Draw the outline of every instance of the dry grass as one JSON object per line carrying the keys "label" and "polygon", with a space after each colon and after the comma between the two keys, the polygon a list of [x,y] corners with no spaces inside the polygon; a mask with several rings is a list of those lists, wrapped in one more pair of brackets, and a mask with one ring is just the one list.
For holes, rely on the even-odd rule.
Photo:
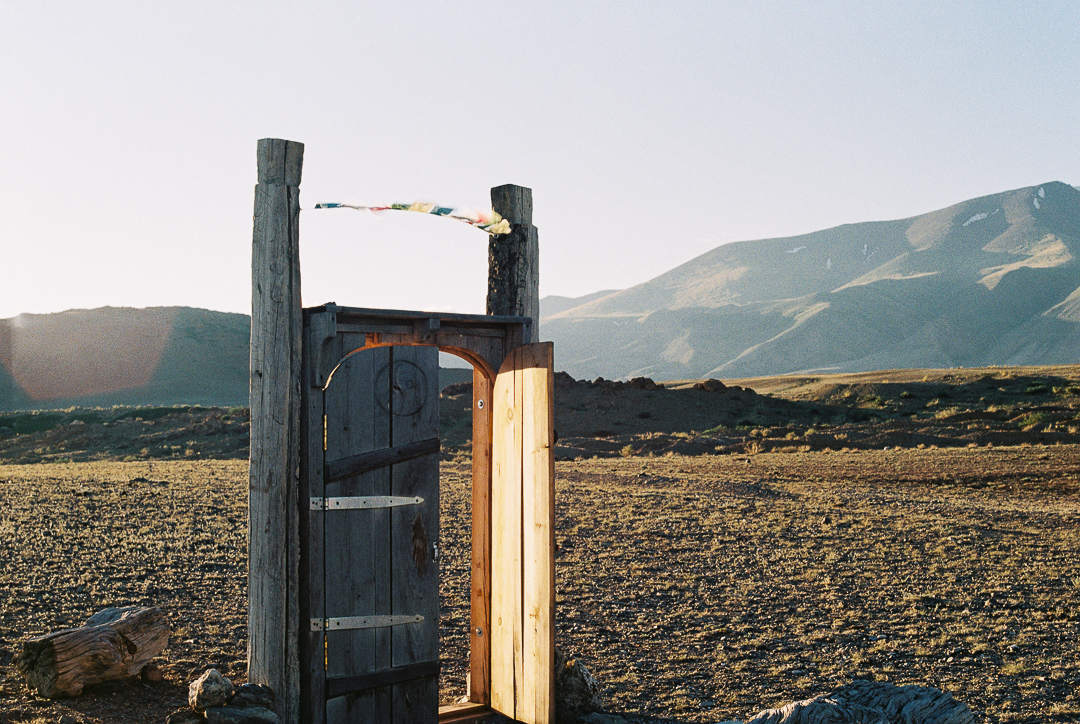
{"label": "dry grass", "polygon": [[[754,456],[633,457],[558,463],[558,633],[560,645],[581,657],[602,682],[610,708],[634,720],[698,722],[748,718],[759,709],[828,690],[858,676],[945,687],[993,722],[1068,722],[1077,719],[1080,676],[1080,495],[1077,491],[1080,446],[839,452],[760,452]],[[182,704],[186,683],[211,664],[239,682],[245,679],[245,461],[0,465],[0,663],[0,722],[53,721],[66,712],[81,722],[158,722]],[[10,662],[19,638],[81,623],[101,606],[156,603],[169,611],[176,632],[160,663],[167,677],[164,685],[107,687],[74,701],[42,704],[28,695]],[[463,684],[469,458],[459,455],[443,463],[444,641],[446,697],[460,691]]]}

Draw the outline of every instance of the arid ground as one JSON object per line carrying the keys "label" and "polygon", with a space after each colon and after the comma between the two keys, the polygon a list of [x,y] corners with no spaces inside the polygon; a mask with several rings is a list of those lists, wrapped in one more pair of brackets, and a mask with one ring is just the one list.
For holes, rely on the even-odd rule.
{"label": "arid ground", "polygon": [[[1077,368],[967,372],[805,382],[738,381],[759,391],[654,390],[562,381],[558,474],[558,644],[585,663],[601,682],[608,710],[637,721],[710,722],[748,718],[761,709],[827,691],[859,676],[945,688],[992,722],[1080,722],[1080,449]],[[187,683],[211,665],[237,681],[245,680],[246,461],[244,455],[246,419],[240,410],[172,410],[161,414],[110,411],[72,426],[80,412],[68,411],[52,424],[21,430],[34,416],[0,418],[9,431],[0,450],[0,620],[0,722],[54,722],[65,713],[77,722],[159,722],[184,704]],[[158,661],[165,682],[108,684],[69,701],[42,701],[28,692],[12,661],[21,639],[78,624],[104,606],[158,604],[173,621],[174,636]],[[450,445],[443,454],[444,698],[453,699],[463,686],[467,526],[468,447]],[[451,411],[460,395],[444,398],[444,439],[461,430]]]}

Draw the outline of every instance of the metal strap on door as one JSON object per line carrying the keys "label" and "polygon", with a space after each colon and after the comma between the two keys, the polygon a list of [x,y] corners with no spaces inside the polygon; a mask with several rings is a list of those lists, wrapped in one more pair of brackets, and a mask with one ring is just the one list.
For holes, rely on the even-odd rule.
{"label": "metal strap on door", "polygon": [[[367,452],[344,459],[326,463],[324,467],[325,479],[329,482],[439,452],[442,446],[438,437],[404,445]],[[309,510],[322,511],[376,509],[422,504],[425,500],[421,497],[381,496],[354,496],[350,497],[310,497]],[[370,616],[334,617],[310,620],[310,631],[354,630],[422,623],[425,617],[419,615],[374,615]]]}

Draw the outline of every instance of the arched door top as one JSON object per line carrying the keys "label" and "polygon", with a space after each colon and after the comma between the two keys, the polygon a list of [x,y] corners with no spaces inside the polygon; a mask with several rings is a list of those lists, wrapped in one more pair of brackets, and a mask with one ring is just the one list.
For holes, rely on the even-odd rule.
{"label": "arched door top", "polygon": [[314,349],[309,383],[312,387],[325,388],[333,372],[346,357],[360,350],[383,346],[408,345],[434,346],[469,362],[487,379],[493,381],[507,354],[530,339],[531,318],[488,315],[476,315],[354,308],[327,304],[304,310],[304,326],[310,326]]}

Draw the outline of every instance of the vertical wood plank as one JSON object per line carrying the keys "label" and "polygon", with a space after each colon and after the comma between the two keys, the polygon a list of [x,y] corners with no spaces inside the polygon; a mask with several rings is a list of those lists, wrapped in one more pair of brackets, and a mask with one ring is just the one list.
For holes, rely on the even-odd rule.
{"label": "vertical wood plank", "polygon": [[489,266],[487,304],[487,314],[530,317],[532,321],[525,343],[539,341],[539,261],[537,228],[532,225],[532,189],[509,184],[491,189],[492,208],[510,222],[511,230],[509,234],[493,235],[489,238]]}
{"label": "vertical wood plank", "polygon": [[522,474],[524,497],[522,535],[524,632],[523,637],[523,674],[524,690],[517,717],[527,724],[547,724],[554,721],[554,631],[555,583],[553,412],[553,345],[549,342],[520,347],[521,362],[515,373],[520,393],[522,440]]}
{"label": "vertical wood plank", "polygon": [[[389,521],[384,510],[324,511],[326,537],[325,550],[326,612],[331,617],[371,615],[378,613],[379,599],[388,597],[389,579],[386,541],[389,537]],[[326,458],[334,460],[388,446],[390,435],[388,416],[382,409],[375,384],[380,370],[388,364],[390,356],[387,348],[359,352],[348,357],[334,373],[326,389]],[[378,661],[379,629],[327,631],[327,677],[358,675],[389,666],[389,661]],[[390,724],[391,708],[386,692],[372,691],[330,699],[327,703],[327,721],[336,724]],[[326,483],[326,497],[347,497],[386,494],[388,470],[377,470]]]}
{"label": "vertical wood plank", "polygon": [[491,611],[491,488],[492,402],[493,382],[475,367],[473,373],[472,446],[472,488],[471,575],[469,701],[480,704],[490,704],[490,671]]}
{"label": "vertical wood plank", "polygon": [[[436,453],[391,466],[392,495],[424,498],[422,505],[392,508],[393,605],[395,614],[418,614],[424,617],[423,623],[395,627],[393,631],[393,663],[395,667],[439,659],[439,562],[435,555],[439,544],[439,459]],[[432,346],[392,347],[391,445],[398,446],[438,436],[439,410],[438,372],[438,350]],[[394,721],[421,724],[438,724],[438,676],[394,685]]]}
{"label": "vertical wood plank", "polygon": [[325,724],[325,701],[324,632],[311,632],[305,621],[325,618],[324,583],[324,554],[325,514],[313,512],[303,502],[312,497],[323,497],[324,433],[324,394],[322,388],[313,384],[312,365],[316,363],[313,340],[326,338],[326,325],[337,326],[330,314],[305,315],[301,385],[301,401],[303,413],[301,420],[301,471],[299,492],[300,536],[306,543],[299,565],[300,611],[299,631],[301,664],[300,697],[300,721],[304,724]]}
{"label": "vertical wood plank", "polygon": [[263,139],[258,142],[258,181],[255,191],[252,255],[252,307],[249,367],[251,419],[249,473],[249,578],[248,675],[251,682],[271,685],[278,694],[276,709],[283,721],[299,720],[299,600],[298,587],[299,528],[297,491],[299,483],[300,409],[299,379],[301,363],[302,315],[300,293],[299,243],[299,191],[304,145],[279,139]]}
{"label": "vertical wood plank", "polygon": [[521,555],[521,431],[516,409],[517,395],[515,370],[520,359],[519,350],[513,350],[507,357],[495,381],[492,396],[492,476],[491,503],[492,514],[491,591],[491,705],[497,711],[513,719],[517,719],[521,669],[522,602]]}

